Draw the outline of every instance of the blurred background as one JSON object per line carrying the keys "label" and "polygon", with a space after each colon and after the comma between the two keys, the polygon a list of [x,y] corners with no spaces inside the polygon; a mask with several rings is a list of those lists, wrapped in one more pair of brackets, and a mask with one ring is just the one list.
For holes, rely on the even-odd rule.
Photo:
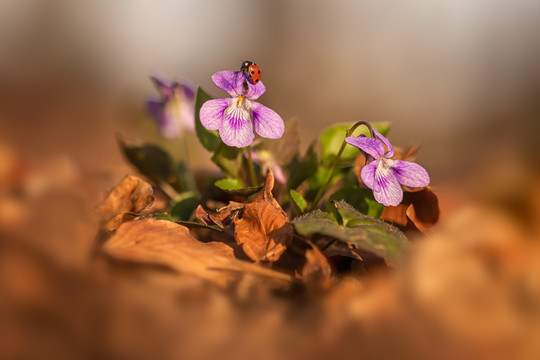
{"label": "blurred background", "polygon": [[[538,359],[540,331],[540,158],[536,139],[540,132],[540,4],[537,0],[496,1],[488,0],[406,1],[370,0],[333,1],[293,0],[174,1],[170,0],[0,0],[0,358],[109,359],[146,358],[235,358],[337,358],[341,353],[380,358],[445,359]],[[267,91],[259,100],[285,118],[299,117],[303,149],[326,127],[339,122],[352,123],[359,120],[392,122],[389,138],[397,146],[423,144],[416,160],[428,170],[441,208],[441,221],[414,250],[403,270],[388,276],[347,277],[322,298],[310,297],[293,303],[260,289],[251,277],[226,293],[197,278],[154,267],[120,266],[100,253],[103,237],[92,209],[125,174],[136,173],[121,156],[115,134],[152,141],[162,141],[144,107],[146,98],[158,95],[147,75],[156,74],[201,86],[214,96],[226,95],[211,82],[210,75],[221,70],[237,70],[244,59],[260,64]],[[209,154],[191,137],[195,169],[210,169]]]}
{"label": "blurred background", "polygon": [[0,137],[17,145],[20,150],[38,158],[59,153],[68,154],[87,175],[104,176],[121,162],[113,134],[119,132],[143,138],[155,136],[152,127],[139,127],[141,121],[151,121],[144,113],[144,99],[156,93],[147,77],[150,73],[189,81],[204,88],[216,97],[224,94],[211,83],[210,77],[216,70],[237,69],[244,58],[257,62],[263,68],[263,80],[268,89],[261,101],[281,114],[284,119],[299,116],[304,149],[324,127],[337,122],[353,122],[359,120],[393,122],[390,139],[397,145],[424,144],[418,159],[430,172],[435,183],[470,174],[503,157],[538,167],[538,153],[535,144],[539,128],[540,60],[540,3],[533,0],[520,0],[509,3],[484,0],[431,1],[413,0],[398,3],[391,1],[195,1],[131,1],[1,0],[0,5]]}

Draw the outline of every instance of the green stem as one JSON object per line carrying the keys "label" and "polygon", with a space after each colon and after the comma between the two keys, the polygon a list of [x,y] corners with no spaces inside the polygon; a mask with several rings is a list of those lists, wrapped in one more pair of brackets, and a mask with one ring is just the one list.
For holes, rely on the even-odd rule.
{"label": "green stem", "polygon": [[158,185],[161,190],[171,199],[175,199],[179,194],[171,185],[164,181],[163,181],[158,184]]}
{"label": "green stem", "polygon": [[249,173],[252,187],[253,186],[257,186],[257,181],[254,169],[251,152],[251,146],[247,146],[248,159],[248,163]]}
{"label": "green stem", "polygon": [[[347,143],[344,139],[341,147],[332,163],[328,172],[311,205],[310,211],[313,211],[317,206],[330,180],[344,150]],[[353,135],[354,131],[357,127],[361,125],[365,125],[370,131],[371,136],[374,137],[373,127],[368,122],[362,121],[357,121],[351,128],[347,130],[345,137],[349,137]]]}
{"label": "green stem", "polygon": [[[198,192],[194,175],[190,166],[189,146],[187,141],[187,137],[184,132],[181,137],[180,141],[182,142],[183,148],[183,154],[182,158],[184,162],[186,168],[184,172],[185,176],[184,180],[188,191]],[[182,189],[185,190],[187,189]]]}

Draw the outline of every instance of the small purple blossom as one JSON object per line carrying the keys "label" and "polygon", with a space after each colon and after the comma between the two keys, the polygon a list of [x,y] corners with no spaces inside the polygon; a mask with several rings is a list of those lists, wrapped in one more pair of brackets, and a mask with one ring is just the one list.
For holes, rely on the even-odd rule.
{"label": "small purple blossom", "polygon": [[189,84],[174,82],[170,83],[154,76],[150,76],[160,95],[160,99],[152,99],[146,102],[148,111],[153,118],[161,134],[167,138],[178,138],[183,129],[194,130],[195,126],[194,114],[195,98],[195,94],[193,89]]}
{"label": "small purple blossom", "polygon": [[[284,132],[284,123],[281,117],[274,111],[253,100],[257,99],[267,90],[261,81],[254,85],[247,82],[241,71],[224,71],[215,73],[212,77],[213,82],[220,88],[230,94],[232,98],[226,98],[210,100],[204,103],[200,111],[200,119],[203,126],[210,130],[219,130],[219,134],[223,142],[227,145],[242,148],[251,144],[254,139],[253,127],[259,136],[274,139],[280,138]],[[244,82],[247,86],[247,92],[244,93]]]}
{"label": "small purple blossom", "polygon": [[363,167],[361,171],[361,177],[365,185],[372,190],[375,198],[378,202],[386,206],[396,206],[400,204],[403,198],[403,193],[400,184],[411,187],[423,187],[428,185],[430,181],[429,175],[425,169],[418,164],[402,160],[392,159],[394,155],[394,149],[390,142],[381,134],[373,129],[375,134],[378,138],[361,135],[357,137],[345,137],[346,142],[362,150],[368,156],[368,164]]}

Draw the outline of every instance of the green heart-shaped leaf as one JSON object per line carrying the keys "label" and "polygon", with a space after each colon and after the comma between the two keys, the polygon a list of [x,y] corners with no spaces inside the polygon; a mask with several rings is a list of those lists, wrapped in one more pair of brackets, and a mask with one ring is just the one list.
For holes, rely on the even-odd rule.
{"label": "green heart-shaped leaf", "polygon": [[384,209],[384,205],[380,204],[374,199],[372,191],[366,188],[352,187],[347,187],[338,190],[331,195],[327,204],[327,209],[330,213],[335,208],[333,203],[341,200],[345,200],[349,204],[361,213],[373,218],[378,219],[381,215]]}
{"label": "green heart-shaped leaf", "polygon": [[297,213],[301,215],[302,214],[304,213],[307,207],[307,202],[303,196],[299,193],[293,189],[290,190],[290,194],[292,201],[292,202],[296,209]]}
{"label": "green heart-shaped leaf", "polygon": [[242,196],[246,197],[258,192],[262,189],[263,185],[248,187],[244,187],[244,185],[240,180],[227,178],[225,179],[221,179],[215,182],[215,186],[232,195]]}
{"label": "green heart-shaped leaf", "polygon": [[198,195],[193,192],[184,192],[174,199],[171,203],[169,207],[168,213],[172,218],[176,220],[185,221],[189,220],[192,214],[198,205],[200,200]]}
{"label": "green heart-shaped leaf", "polygon": [[293,220],[293,224],[297,232],[305,236],[311,236],[319,234],[335,238],[365,251],[373,253],[382,257],[395,264],[399,264],[409,244],[409,242],[405,235],[389,224],[372,218],[362,214],[344,201],[334,202],[338,214],[341,218],[342,224],[338,223],[333,215],[323,211],[317,210],[300,217]]}
{"label": "green heart-shaped leaf", "polygon": [[217,149],[221,142],[218,131],[216,130],[208,130],[202,126],[200,119],[199,113],[202,106],[206,101],[213,99],[210,95],[206,93],[203,89],[199,87],[197,91],[197,95],[195,105],[195,121],[196,133],[199,140],[204,147],[209,151],[213,152]]}
{"label": "green heart-shaped leaf", "polygon": [[[326,129],[320,136],[321,150],[321,161],[323,165],[329,165],[336,156],[340,149],[346,136],[347,130],[351,128],[352,124],[348,123],[346,124],[340,124],[334,125]],[[358,148],[351,146],[346,146],[340,158],[341,161],[352,161],[358,156],[359,152]],[[390,123],[373,123],[372,125],[377,131],[386,136],[390,128]],[[361,126],[354,131],[354,136],[364,135],[369,136],[369,131],[366,126]]]}

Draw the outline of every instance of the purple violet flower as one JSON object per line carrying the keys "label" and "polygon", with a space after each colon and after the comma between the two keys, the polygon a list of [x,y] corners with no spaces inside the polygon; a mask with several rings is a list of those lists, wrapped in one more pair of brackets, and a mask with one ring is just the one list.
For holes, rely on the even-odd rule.
{"label": "purple violet flower", "polygon": [[[361,170],[361,177],[365,185],[372,190],[375,198],[378,202],[386,206],[396,206],[400,204],[403,198],[403,193],[400,184],[411,187],[423,187],[428,185],[430,181],[429,175],[425,169],[418,164],[402,160],[392,159],[394,155],[394,149],[390,142],[381,134],[373,129],[375,134],[378,138],[361,135],[357,137],[345,137],[346,142],[358,148],[367,154],[368,162]],[[385,152],[385,145],[387,149]]]}
{"label": "purple violet flower", "polygon": [[194,114],[195,100],[195,94],[193,89],[189,84],[174,82],[170,83],[154,76],[150,77],[160,94],[160,99],[152,99],[146,102],[148,111],[153,118],[161,134],[167,138],[178,138],[183,129],[194,130],[195,126]]}
{"label": "purple violet flower", "polygon": [[224,71],[215,73],[212,77],[213,82],[220,88],[230,94],[232,98],[226,98],[210,100],[204,103],[200,111],[200,119],[203,126],[209,130],[219,130],[219,134],[223,142],[228,146],[242,148],[251,144],[254,139],[253,127],[260,136],[272,139],[280,138],[284,132],[284,123],[281,117],[274,111],[254,101],[260,97],[267,90],[261,81],[254,85],[246,81],[248,91],[244,93],[243,89],[245,79],[244,75],[238,71]]}

